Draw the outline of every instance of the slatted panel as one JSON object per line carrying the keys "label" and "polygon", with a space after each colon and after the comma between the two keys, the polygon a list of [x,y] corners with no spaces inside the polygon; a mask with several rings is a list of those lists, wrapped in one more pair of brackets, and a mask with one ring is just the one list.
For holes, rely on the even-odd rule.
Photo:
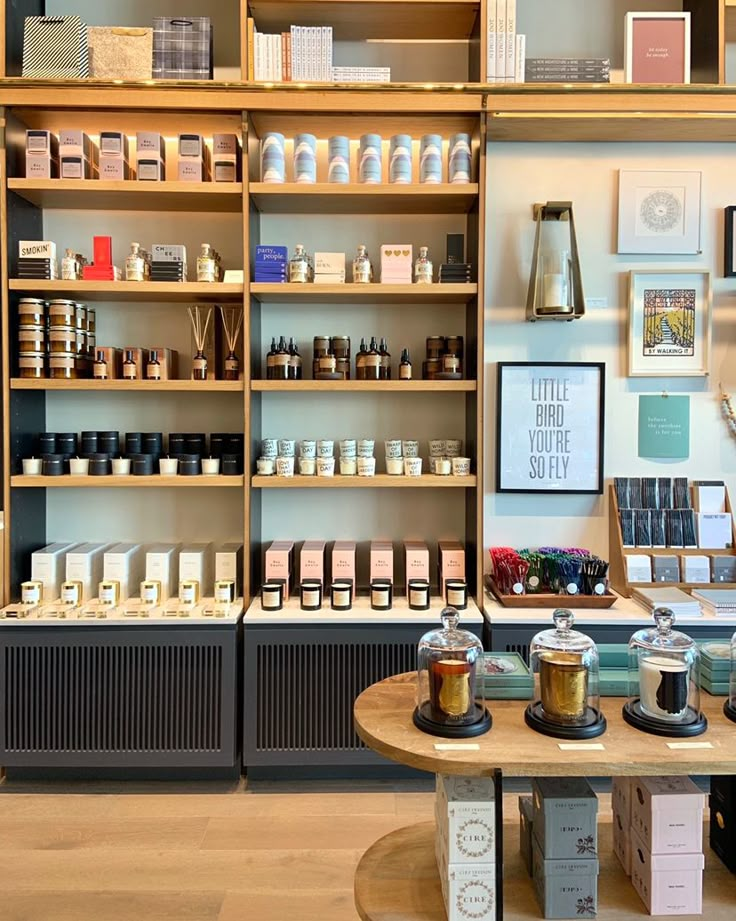
{"label": "slatted panel", "polygon": [[4,749],[9,752],[107,752],[217,752],[222,750],[222,647],[203,644],[182,646],[163,645],[101,646],[70,645],[50,646],[9,646],[2,649],[5,680],[2,690],[5,728]]}
{"label": "slatted panel", "polygon": [[257,681],[256,746],[258,751],[358,751],[366,748],[354,732],[352,710],[354,699],[368,686],[391,675],[411,671],[416,668],[416,644],[323,643],[319,644],[260,644],[257,649]]}
{"label": "slatted panel", "polygon": [[529,663],[529,644],[525,643],[507,643],[505,647],[505,652],[514,652],[521,656],[528,665]]}

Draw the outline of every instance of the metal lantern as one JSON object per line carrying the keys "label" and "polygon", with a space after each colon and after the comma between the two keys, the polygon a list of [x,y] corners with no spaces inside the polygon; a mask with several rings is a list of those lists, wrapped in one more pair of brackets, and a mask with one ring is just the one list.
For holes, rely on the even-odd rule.
{"label": "metal lantern", "polygon": [[539,319],[571,320],[584,316],[585,305],[579,257],[574,223],[572,202],[548,202],[534,205],[534,216],[537,223],[527,304],[527,320],[534,322]]}

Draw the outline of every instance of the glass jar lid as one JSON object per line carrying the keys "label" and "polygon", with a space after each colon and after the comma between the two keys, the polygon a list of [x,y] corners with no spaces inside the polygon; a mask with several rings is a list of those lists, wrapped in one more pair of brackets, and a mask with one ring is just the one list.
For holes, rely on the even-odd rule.
{"label": "glass jar lid", "polygon": [[572,629],[574,622],[573,612],[568,609],[556,609],[553,613],[552,617],[555,627],[541,632],[535,636],[532,645],[532,649],[544,649],[557,650],[569,652],[582,653],[592,649],[595,645],[593,640],[585,634]]}
{"label": "glass jar lid", "polygon": [[630,642],[630,646],[637,646],[647,649],[658,651],[667,650],[677,652],[683,652],[696,649],[696,643],[692,638],[681,632],[673,629],[675,621],[675,615],[671,609],[664,607],[658,607],[653,610],[652,617],[655,622],[654,626],[644,628],[634,633]]}
{"label": "glass jar lid", "polygon": [[472,650],[482,651],[482,645],[477,636],[458,627],[460,617],[458,611],[449,605],[443,609],[441,613],[442,628],[433,630],[423,636],[420,645],[426,649],[432,649],[447,653],[466,653]]}

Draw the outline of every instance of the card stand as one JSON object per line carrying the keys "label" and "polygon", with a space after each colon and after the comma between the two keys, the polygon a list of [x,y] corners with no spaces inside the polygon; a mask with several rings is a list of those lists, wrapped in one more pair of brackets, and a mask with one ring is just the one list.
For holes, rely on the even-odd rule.
{"label": "card stand", "polygon": [[542,593],[533,593],[517,595],[504,595],[491,576],[486,576],[486,585],[495,598],[503,607],[512,608],[539,608],[554,609],[562,606],[575,609],[607,609],[613,605],[617,596],[611,592],[601,595],[577,595]]}
{"label": "card stand", "polygon": [[[670,548],[624,547],[616,493],[614,485],[609,485],[609,559],[610,563],[609,578],[611,586],[619,595],[629,598],[635,588],[660,588],[664,587],[677,588],[689,593],[696,589],[713,588],[736,589],[736,583],[715,582],[703,583],[667,582],[629,582],[625,557],[631,555],[665,555],[682,557],[690,555],[719,555],[736,556],[736,529],[733,529],[734,548],[718,550],[703,548]],[[727,487],[725,505],[727,512],[732,513],[732,507]],[[690,492],[694,510],[698,511],[694,491],[691,485]]]}

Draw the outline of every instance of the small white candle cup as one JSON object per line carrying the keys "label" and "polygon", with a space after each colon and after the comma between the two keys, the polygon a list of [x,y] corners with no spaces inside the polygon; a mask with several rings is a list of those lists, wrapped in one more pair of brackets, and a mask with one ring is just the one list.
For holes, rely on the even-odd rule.
{"label": "small white candle cup", "polygon": [[42,459],[33,457],[31,458],[27,458],[22,461],[23,474],[27,476],[39,476],[42,472]]}
{"label": "small white candle cup", "polygon": [[357,471],[359,477],[371,477],[375,476],[376,466],[376,459],[373,457],[364,457],[362,456],[357,459]]}
{"label": "small white candle cup", "polygon": [[408,477],[417,477],[421,476],[422,470],[422,459],[417,457],[404,457],[404,475]]}
{"label": "small white candle cup", "polygon": [[384,442],[385,448],[385,454],[386,458],[398,458],[402,457],[402,444],[401,440],[388,440]]}
{"label": "small white candle cup", "polygon": [[340,455],[344,458],[355,458],[357,455],[357,441],[354,439],[344,439],[339,442]]}
{"label": "small white candle cup", "polygon": [[419,442],[415,440],[402,441],[403,454],[404,458],[417,458],[419,455]]}
{"label": "small white candle cup", "polygon": [[294,477],[295,458],[292,456],[279,456],[276,460],[276,475],[280,477]]}
{"label": "small white candle cup", "polygon": [[430,457],[441,457],[446,455],[447,444],[446,440],[434,439],[429,441],[429,451]]}
{"label": "small white candle cup", "polygon": [[295,455],[296,444],[295,440],[285,439],[280,439],[278,442],[278,457],[294,457]]}
{"label": "small white candle cup", "polygon": [[335,461],[334,457],[317,457],[317,477],[333,477],[335,472]]}
{"label": "small white candle cup", "polygon": [[462,457],[452,457],[452,471],[454,476],[466,476],[470,474],[470,459]]}
{"label": "small white candle cup", "polygon": [[373,439],[361,439],[358,443],[357,452],[359,458],[371,458],[374,456],[375,442]]}
{"label": "small white candle cup", "polygon": [[167,458],[159,458],[159,465],[160,475],[165,476],[172,476],[177,475],[178,467],[178,458]]}
{"label": "small white candle cup", "polygon": [[70,474],[77,476],[86,476],[89,472],[89,459],[76,457],[69,460]]}
{"label": "small white candle cup", "polygon": [[270,457],[261,457],[256,460],[257,471],[258,475],[272,476],[275,472],[275,459]]}
{"label": "small white candle cup", "polygon": [[386,456],[386,471],[388,475],[403,475],[403,467],[404,461],[403,457],[390,457]]}
{"label": "small white candle cup", "polygon": [[201,463],[202,475],[211,476],[218,475],[220,471],[220,458],[202,458]]}
{"label": "small white candle cup", "polygon": [[263,439],[261,443],[261,457],[266,458],[275,459],[278,455],[278,443],[276,439]]}
{"label": "small white candle cup", "polygon": [[305,456],[299,458],[299,471],[300,475],[309,476],[314,476],[316,472],[316,459],[313,457],[303,457]]}
{"label": "small white candle cup", "polygon": [[462,448],[462,441],[457,439],[448,439],[446,442],[446,450],[445,452],[446,456],[452,458],[460,456]]}
{"label": "small white candle cup", "polygon": [[[334,440],[319,440],[317,443],[317,458],[325,458],[329,459],[334,457]],[[318,474],[319,476],[319,469]]]}
{"label": "small white candle cup", "polygon": [[300,456],[303,458],[312,459],[316,458],[317,444],[315,440],[304,440],[300,442]]}
{"label": "small white candle cup", "polygon": [[340,457],[340,474],[344,476],[355,476],[358,471],[358,462],[356,457]]}
{"label": "small white candle cup", "polygon": [[128,458],[112,458],[112,475],[130,475],[131,467],[131,460]]}
{"label": "small white candle cup", "polygon": [[450,459],[444,457],[442,458],[435,458],[434,473],[438,475],[446,476],[451,474],[452,470],[452,463]]}

